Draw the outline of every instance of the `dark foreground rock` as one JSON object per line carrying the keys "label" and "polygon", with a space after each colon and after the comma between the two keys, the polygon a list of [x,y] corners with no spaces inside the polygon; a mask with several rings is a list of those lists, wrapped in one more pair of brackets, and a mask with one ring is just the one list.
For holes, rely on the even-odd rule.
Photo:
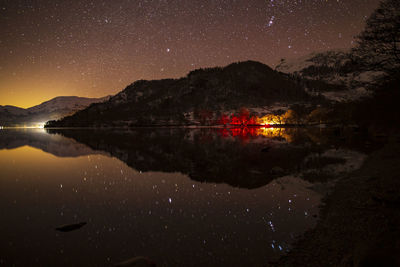
{"label": "dark foreground rock", "polygon": [[308,232],[294,245],[294,249],[276,263],[270,265],[275,266],[400,266],[400,145],[398,140],[393,140],[387,145],[369,157],[364,164],[362,168],[348,177],[344,178],[337,183],[333,192],[326,199],[326,205],[322,208],[320,220],[315,229]]}
{"label": "dark foreground rock", "polygon": [[56,228],[55,229],[55,230],[63,232],[68,232],[73,231],[79,229],[88,223],[84,222],[81,222],[76,224],[63,225]]}

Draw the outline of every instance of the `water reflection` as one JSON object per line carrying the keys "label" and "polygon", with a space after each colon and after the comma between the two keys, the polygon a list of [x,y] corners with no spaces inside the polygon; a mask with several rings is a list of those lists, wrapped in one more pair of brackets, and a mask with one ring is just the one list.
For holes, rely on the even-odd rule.
{"label": "water reflection", "polygon": [[[364,141],[366,137],[349,133],[341,134],[347,138],[338,138],[333,129],[309,129],[289,128],[285,129],[263,128],[202,129],[192,129],[170,128],[168,129],[102,130],[80,130],[76,129],[64,130],[49,130],[49,133],[65,136],[88,146],[92,150],[105,152],[123,161],[136,170],[143,171],[179,172],[188,175],[191,179],[204,182],[223,183],[242,188],[257,188],[267,184],[273,179],[287,175],[301,175],[310,169],[322,172],[327,165],[345,163],[349,158],[343,159],[322,153],[330,149],[358,150],[365,153]],[[313,154],[313,161],[308,159]]]}
{"label": "water reflection", "polygon": [[40,149],[44,151],[60,157],[74,157],[93,154],[100,153],[100,151],[95,151],[87,146],[76,141],[59,135],[49,135],[44,129],[34,128],[31,129],[27,128],[17,128],[15,129],[3,129],[0,133],[0,149],[12,149],[24,146],[28,146]]}
{"label": "water reflection", "polygon": [[217,129],[217,132],[224,138],[228,138],[230,137],[235,138],[237,137],[243,140],[248,140],[253,139],[260,136],[265,137],[272,139],[282,139],[288,142],[290,142],[291,137],[290,132],[293,129],[287,128],[262,127],[232,127],[230,128],[225,128]]}
{"label": "water reflection", "polygon": [[[336,160],[331,151],[339,144],[319,132],[307,133],[293,129],[286,130],[284,135],[268,136],[256,135],[245,138],[231,135],[224,139],[219,130],[151,129],[123,131],[122,130],[51,130],[51,134],[35,131],[0,131],[0,167],[2,175],[0,182],[0,208],[7,214],[0,222],[0,264],[5,265],[55,265],[59,266],[84,265],[107,266],[137,256],[146,256],[157,262],[158,266],[261,266],[285,252],[298,234],[313,226],[322,194],[312,190],[313,184],[297,176],[306,170],[327,169],[333,165],[345,165],[348,159]],[[85,226],[76,231],[65,233],[54,231],[56,226],[87,221]],[[341,148],[346,151],[351,148],[342,142]]]}

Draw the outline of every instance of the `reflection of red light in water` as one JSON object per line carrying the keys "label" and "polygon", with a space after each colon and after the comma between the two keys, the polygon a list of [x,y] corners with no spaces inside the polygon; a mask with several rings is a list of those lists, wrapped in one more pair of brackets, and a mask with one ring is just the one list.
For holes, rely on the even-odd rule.
{"label": "reflection of red light in water", "polygon": [[229,128],[219,129],[218,131],[221,136],[225,138],[230,137],[234,137],[245,138],[248,136],[256,136],[256,132],[252,129],[250,130],[246,127],[232,127],[234,128]]}
{"label": "reflection of red light in water", "polygon": [[223,137],[229,137],[230,135],[230,131],[229,130],[224,128],[225,129],[220,129],[219,132],[222,136]]}
{"label": "reflection of red light in water", "polygon": [[243,128],[232,128],[231,130],[230,128],[231,134],[233,137],[239,136],[243,136],[244,134]]}
{"label": "reflection of red light in water", "polygon": [[259,135],[258,130],[261,127],[231,127],[233,128],[229,128],[219,129],[219,133],[220,133],[222,137],[228,137],[230,136],[235,137],[239,137],[243,138],[248,137],[254,137]]}
{"label": "reflection of red light in water", "polygon": [[251,126],[249,127],[236,127],[219,129],[218,131],[221,136],[225,138],[231,137],[238,138],[243,139],[241,140],[246,140],[252,137],[262,136],[270,138],[282,136],[283,133],[284,135],[284,129],[280,128],[274,128],[270,126]]}
{"label": "reflection of red light in water", "polygon": [[240,127],[236,128],[230,128],[231,133],[232,137],[237,137],[243,140],[245,140],[251,137],[256,136],[256,131],[255,133],[254,129],[250,129],[246,127]]}

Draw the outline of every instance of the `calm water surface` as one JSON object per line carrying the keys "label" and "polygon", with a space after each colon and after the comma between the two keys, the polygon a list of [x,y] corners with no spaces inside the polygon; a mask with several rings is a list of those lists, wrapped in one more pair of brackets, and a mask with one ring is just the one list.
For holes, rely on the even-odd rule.
{"label": "calm water surface", "polygon": [[[156,262],[158,266],[262,266],[288,251],[296,237],[315,225],[320,203],[326,188],[336,177],[359,167],[364,157],[364,151],[360,151],[358,143],[363,143],[362,138],[348,138],[345,133],[330,132],[319,129],[310,130],[288,129],[226,130],[150,129],[124,131],[110,130],[6,130],[0,130],[0,209],[2,213],[0,220],[0,264],[6,266],[110,266],[136,256],[145,256]],[[56,226],[87,221],[81,229],[69,232],[55,231]]]}

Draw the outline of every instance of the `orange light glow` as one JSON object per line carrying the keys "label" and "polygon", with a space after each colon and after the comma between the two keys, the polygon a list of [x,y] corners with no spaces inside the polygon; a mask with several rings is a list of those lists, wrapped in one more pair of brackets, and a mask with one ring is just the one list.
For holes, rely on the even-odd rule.
{"label": "orange light glow", "polygon": [[283,117],[284,116],[270,114],[265,116],[264,116],[260,118],[257,118],[257,124],[262,125],[269,125],[284,124]]}

